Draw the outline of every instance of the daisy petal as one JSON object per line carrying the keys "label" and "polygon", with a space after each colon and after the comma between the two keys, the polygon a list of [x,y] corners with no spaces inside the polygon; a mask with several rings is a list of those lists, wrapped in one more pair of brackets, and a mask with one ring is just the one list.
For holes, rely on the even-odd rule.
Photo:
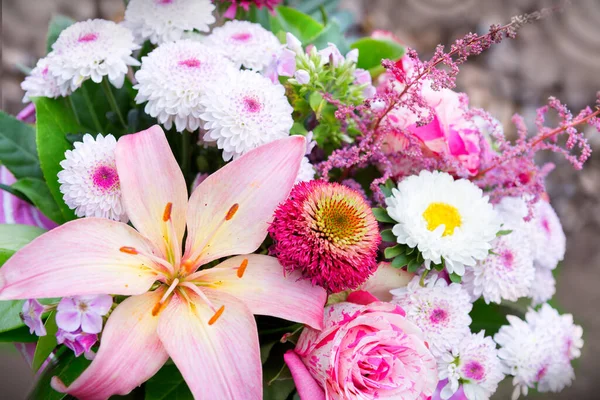
{"label": "daisy petal", "polygon": [[9,259],[0,270],[0,300],[17,299],[62,297],[95,294],[105,294],[134,295],[146,292],[157,278],[157,272],[149,267],[148,262],[136,255],[124,253],[120,249],[124,247],[134,248],[147,253],[152,253],[152,246],[132,228],[122,223],[100,218],[86,218],[69,222],[40,236],[24,247]]}
{"label": "daisy petal", "polygon": [[167,360],[168,356],[159,339],[156,330],[159,320],[158,315],[154,316],[152,311],[164,292],[159,290],[131,297],[122,302],[114,311],[108,321],[104,330],[99,350],[90,366],[68,388],[55,376],[52,381],[52,387],[62,393],[67,393],[78,398],[89,400],[101,400],[106,399],[113,395],[125,395],[154,375]]}
{"label": "daisy petal", "polygon": [[256,323],[250,311],[240,302],[230,296],[207,289],[205,293],[216,308],[225,307],[222,315],[214,322],[214,313],[197,295],[190,293],[190,298],[196,303],[191,306],[178,294],[174,295],[169,304],[161,313],[158,329],[158,334],[165,348],[183,376],[195,398],[204,399],[235,399],[258,400],[262,398],[262,372]]}
{"label": "daisy petal", "polygon": [[297,176],[302,158],[305,151],[305,139],[299,135],[275,141],[251,151],[212,174],[198,186],[190,198],[188,220],[188,235],[186,243],[186,259],[192,258],[195,265],[201,265],[216,259],[230,255],[251,253],[259,247],[267,233],[268,224],[277,205],[287,198]]}

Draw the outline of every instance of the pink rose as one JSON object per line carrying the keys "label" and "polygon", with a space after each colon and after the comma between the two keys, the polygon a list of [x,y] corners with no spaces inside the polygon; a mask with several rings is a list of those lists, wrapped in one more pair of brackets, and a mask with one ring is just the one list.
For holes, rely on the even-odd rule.
{"label": "pink rose", "polygon": [[404,311],[398,306],[383,302],[375,302],[365,305],[361,305],[345,302],[326,307],[324,318],[324,327],[321,332],[307,327],[302,333],[294,351],[288,352],[285,357],[302,400],[339,399],[428,399],[434,392],[438,382],[436,362],[427,347],[420,329],[406,319]]}

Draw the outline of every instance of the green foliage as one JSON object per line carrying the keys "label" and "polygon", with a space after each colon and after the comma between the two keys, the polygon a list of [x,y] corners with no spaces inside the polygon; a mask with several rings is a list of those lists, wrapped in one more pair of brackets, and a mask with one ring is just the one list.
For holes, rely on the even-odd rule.
{"label": "green foliage", "polygon": [[41,165],[49,190],[58,206],[62,214],[65,221],[75,219],[75,213],[64,202],[57,176],[58,172],[62,170],[60,163],[64,158],[65,151],[71,149],[71,145],[66,138],[66,134],[79,133],[83,131],[81,127],[77,122],[75,117],[72,111],[65,102],[58,99],[40,98],[35,98],[34,101],[36,106],[37,122],[37,141],[39,157]]}
{"label": "green foliage", "polygon": [[379,75],[384,70],[380,63],[384,59],[396,60],[404,55],[405,49],[399,44],[391,40],[367,38],[362,38],[351,44],[351,48],[359,50],[359,57],[357,65],[359,67],[370,71],[373,76]]}
{"label": "green foliage", "polygon": [[372,211],[377,221],[387,223],[396,223],[396,221],[389,216],[385,208],[372,208]]}
{"label": "green foliage", "polygon": [[391,229],[385,229],[387,230],[382,230],[380,234],[383,242],[396,242],[396,238]]}
{"label": "green foliage", "polygon": [[38,178],[42,178],[43,176],[36,148],[35,129],[31,126],[1,111],[0,112],[0,161],[17,179],[31,177]]}
{"label": "green foliage", "polygon": [[454,272],[453,272],[449,275],[450,281],[454,283],[461,283],[462,279],[462,277],[456,273]]}
{"label": "green foliage", "polygon": [[473,321],[471,324],[471,331],[476,333],[482,330],[485,330],[487,336],[492,336],[497,333],[502,325],[508,324],[506,317],[508,315],[515,315],[523,318],[524,312],[514,305],[519,303],[503,304],[498,304],[494,303],[486,304],[482,298],[473,303],[473,308],[469,315]]}
{"label": "green foliage", "polygon": [[309,16],[295,9],[283,6],[276,7],[276,14],[270,18],[271,31],[275,33],[282,32],[284,33],[289,32],[298,38],[304,45],[308,44],[323,31],[324,26]]}
{"label": "green foliage", "polygon": [[58,329],[55,318],[56,312],[52,311],[45,322],[46,334],[45,336],[40,337],[35,350],[32,365],[33,372],[37,372],[58,344],[57,343],[56,334]]}
{"label": "green foliage", "polygon": [[46,231],[44,229],[33,226],[16,224],[0,224],[0,248],[3,251],[10,251],[15,252]]}
{"label": "green foliage", "polygon": [[33,343],[39,340],[37,336],[29,333],[29,327],[23,326],[19,328],[4,332],[0,332],[0,342],[5,343]]}
{"label": "green foliage", "polygon": [[397,257],[397,256],[405,253],[405,249],[403,245],[399,244],[398,245],[391,247],[389,247],[384,250],[384,254],[385,258],[390,259]]}
{"label": "green foliage", "polygon": [[46,217],[59,224],[66,222],[66,221],[58,205],[54,200],[47,185],[43,180],[35,178],[24,178],[19,180],[12,185],[12,188],[20,192],[28,198]]}
{"label": "green foliage", "polygon": [[52,46],[57,39],[60,33],[65,29],[71,25],[75,23],[75,20],[63,15],[58,14],[53,17],[50,22],[48,31],[47,36],[46,45],[46,49],[48,53],[52,50]]}
{"label": "green foliage", "polygon": [[72,351],[64,347],[57,353],[58,362],[50,364],[42,373],[31,392],[28,396],[28,400],[37,400],[41,399],[48,400],[61,400],[67,398],[67,394],[57,392],[51,387],[50,382],[53,376],[57,376],[67,386],[73,383],[88,366],[92,362],[82,357],[76,357]]}
{"label": "green foliage", "polygon": [[276,342],[272,348],[265,362],[263,362],[263,400],[286,400],[295,388],[295,385],[288,367],[284,364],[283,356],[285,352],[293,348],[293,344]]}
{"label": "green foliage", "polygon": [[193,396],[177,367],[173,364],[166,364],[150,379],[145,383],[145,400],[189,400],[193,400]]}

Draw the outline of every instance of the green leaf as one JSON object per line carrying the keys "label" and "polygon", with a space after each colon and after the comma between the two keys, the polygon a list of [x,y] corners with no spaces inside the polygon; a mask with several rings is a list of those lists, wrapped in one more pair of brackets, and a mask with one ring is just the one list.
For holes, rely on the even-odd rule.
{"label": "green leaf", "polygon": [[408,255],[410,255],[414,253],[416,249],[416,247],[412,247],[412,248],[407,246],[406,253]]}
{"label": "green leaf", "polygon": [[385,209],[381,208],[372,208],[372,211],[377,221],[381,222],[390,223],[396,223],[396,221],[390,217]]}
{"label": "green leaf", "polygon": [[16,251],[33,240],[35,238],[46,232],[44,229],[38,227],[18,224],[0,224],[0,249]]}
{"label": "green leaf", "polygon": [[35,342],[39,339],[38,336],[29,333],[29,328],[25,326],[1,333],[0,334],[0,342],[9,343],[16,343],[14,342],[23,343],[31,343]]}
{"label": "green leaf", "polygon": [[313,92],[309,97],[309,104],[312,110],[316,113],[317,113],[317,119],[319,119],[319,115],[323,106],[324,106],[324,100],[322,96],[319,92]]}
{"label": "green leaf", "polygon": [[338,22],[332,19],[319,34],[310,41],[317,49],[321,49],[327,47],[328,43],[334,43],[338,48],[342,54],[346,54],[349,50],[349,46],[345,39],[341,28]]}
{"label": "green leaf", "polygon": [[52,50],[52,46],[62,31],[71,25],[76,22],[74,20],[66,16],[58,14],[60,15],[54,15],[50,22],[48,31],[47,36],[46,44],[47,54]]}
{"label": "green leaf", "polygon": [[492,336],[499,331],[500,327],[508,323],[506,317],[508,315],[516,315],[521,317],[524,316],[515,310],[505,306],[494,303],[486,304],[482,298],[473,303],[473,307],[469,315],[471,316],[472,322],[470,326],[472,332],[476,333],[482,330],[485,330],[487,336]]}
{"label": "green leaf", "polygon": [[193,396],[177,367],[173,364],[167,364],[160,369],[151,379],[146,382],[145,387],[145,400],[193,400]]}
{"label": "green leaf", "polygon": [[401,58],[404,54],[404,47],[394,41],[383,39],[376,39],[365,37],[367,38],[362,38],[351,44],[350,48],[359,50],[359,57],[357,67],[369,70],[376,70],[381,69],[381,61],[384,59],[388,59],[395,60]]}
{"label": "green leaf", "polygon": [[454,272],[453,272],[449,275],[450,281],[454,283],[461,283],[462,279],[462,277],[456,273]]}
{"label": "green leaf", "polygon": [[15,250],[7,249],[0,248],[0,268],[15,252]]}
{"label": "green leaf", "polygon": [[35,129],[31,126],[1,111],[0,112],[0,163],[4,165],[17,179],[27,177],[31,177],[42,178],[43,176],[36,148]]}
{"label": "green leaf", "polygon": [[267,360],[274,345],[278,343],[278,341],[271,341],[269,342],[260,346],[261,364],[264,364]]}
{"label": "green leaf", "polygon": [[0,332],[6,332],[25,326],[20,316],[21,311],[23,306],[24,300],[9,300],[7,301],[0,301]]}
{"label": "green leaf", "polygon": [[58,205],[54,200],[47,185],[43,180],[35,178],[23,178],[13,184],[12,187],[27,196],[40,211],[47,217],[58,224],[62,224],[66,221]]}
{"label": "green leaf", "polygon": [[397,238],[396,237],[393,233],[391,229],[385,229],[387,230],[382,230],[381,233],[382,240],[385,242],[396,242]]}
{"label": "green leaf", "polygon": [[401,254],[393,259],[391,263],[391,266],[395,268],[401,268],[408,264],[409,260],[410,261],[409,257],[404,254]]}
{"label": "green leaf", "polygon": [[33,372],[37,372],[58,344],[57,345],[56,333],[58,329],[55,318],[56,312],[52,311],[45,322],[46,335],[41,337],[38,342],[34,354],[32,365]]}
{"label": "green leaf", "polygon": [[392,190],[383,185],[379,185],[380,189],[386,198],[391,197],[392,195]]}
{"label": "green leaf", "polygon": [[36,106],[37,128],[37,141],[39,157],[43,173],[49,189],[66,221],[75,219],[75,213],[64,203],[57,176],[57,173],[62,170],[60,163],[65,157],[65,152],[71,149],[71,144],[66,140],[66,135],[70,133],[79,133],[83,130],[78,124],[70,108],[67,107],[65,102],[56,99],[42,98],[35,98],[34,102]]}
{"label": "green leaf", "polygon": [[411,273],[416,273],[414,272],[418,271],[422,264],[420,263],[415,259],[411,259],[408,263],[407,267],[407,271]]}
{"label": "green leaf", "polygon": [[41,399],[48,400],[61,400],[67,397],[68,394],[60,393],[51,388],[50,382],[53,376],[57,376],[63,383],[68,386],[74,382],[89,365],[92,362],[81,356],[76,358],[72,351],[63,347],[63,351],[58,354],[58,363],[49,365],[43,372],[30,393],[27,398],[29,400],[37,400]]}
{"label": "green leaf", "polygon": [[497,232],[496,236],[498,237],[508,235],[513,232],[511,231],[513,230],[501,230]]}
{"label": "green leaf", "polygon": [[386,248],[384,251],[384,255],[386,259],[391,259],[404,253],[405,251],[405,246],[398,244],[398,245],[391,247]]}
{"label": "green leaf", "polygon": [[309,44],[313,39],[319,35],[324,28],[324,26],[309,16],[295,9],[283,6],[276,7],[276,15],[270,18],[272,32],[277,33],[280,31],[292,33],[295,36],[305,45]]}
{"label": "green leaf", "polygon": [[263,365],[263,400],[286,400],[295,387],[291,374],[284,362],[283,355],[287,350],[294,346],[290,343],[285,344],[277,343],[271,351],[267,360]]}

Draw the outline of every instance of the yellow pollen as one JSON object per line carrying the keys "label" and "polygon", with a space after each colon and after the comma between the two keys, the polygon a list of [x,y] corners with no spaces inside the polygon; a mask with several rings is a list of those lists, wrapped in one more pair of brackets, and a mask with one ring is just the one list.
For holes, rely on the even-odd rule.
{"label": "yellow pollen", "polygon": [[429,205],[423,213],[423,216],[427,223],[427,230],[434,231],[439,226],[443,224],[445,227],[443,234],[443,236],[453,235],[455,228],[460,227],[462,224],[461,216],[457,208],[446,203],[438,202],[434,202]]}
{"label": "yellow pollen", "polygon": [[220,317],[223,313],[225,308],[224,306],[221,306],[217,311],[211,318],[208,323],[209,325],[213,325]]}
{"label": "yellow pollen", "polygon": [[225,219],[228,221],[231,220],[239,208],[239,204],[237,203],[235,203],[229,210],[226,215]]}

